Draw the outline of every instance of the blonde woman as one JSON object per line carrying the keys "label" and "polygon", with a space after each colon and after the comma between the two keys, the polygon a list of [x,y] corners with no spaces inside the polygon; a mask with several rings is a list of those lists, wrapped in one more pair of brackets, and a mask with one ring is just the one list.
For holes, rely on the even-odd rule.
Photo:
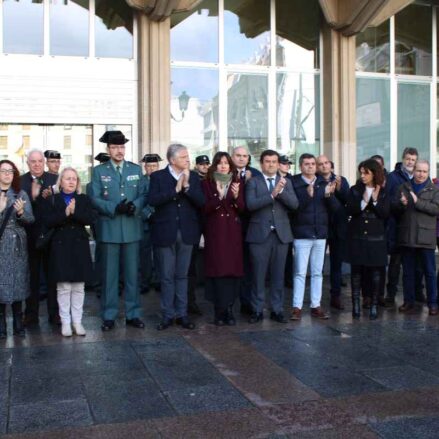
{"label": "blonde woman", "polygon": [[86,335],[82,322],[83,306],[85,293],[84,289],[85,283],[92,278],[92,263],[89,244],[89,238],[85,226],[94,223],[94,215],[89,197],[81,192],[80,180],[77,171],[70,167],[66,167],[60,174],[57,184],[58,193],[46,201],[45,212],[43,220],[47,228],[55,230],[51,239],[49,254],[49,280],[57,284],[57,297],[62,328],[62,335],[67,337],[72,335],[72,323],[74,333],[82,336]]}

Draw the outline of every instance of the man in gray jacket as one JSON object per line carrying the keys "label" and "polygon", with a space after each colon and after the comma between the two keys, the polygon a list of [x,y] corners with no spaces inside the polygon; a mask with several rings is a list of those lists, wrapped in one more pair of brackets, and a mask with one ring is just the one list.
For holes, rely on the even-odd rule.
{"label": "man in gray jacket", "polygon": [[415,282],[416,262],[417,258],[421,261],[425,275],[429,314],[438,315],[435,257],[436,237],[436,219],[439,214],[439,190],[431,181],[429,177],[429,162],[425,160],[418,160],[415,166],[413,179],[401,185],[398,189],[395,197],[392,201],[392,206],[397,218],[397,242],[402,250],[403,282],[404,301],[403,305],[399,307],[399,311],[405,313],[414,311],[415,294],[416,288]]}
{"label": "man in gray jacket", "polygon": [[287,323],[283,313],[284,285],[284,274],[288,245],[293,239],[288,213],[298,208],[298,201],[290,181],[278,175],[279,163],[279,154],[273,150],[265,150],[261,155],[260,159],[262,175],[253,177],[246,183],[246,205],[251,215],[246,240],[249,244],[253,273],[252,305],[253,311],[249,323],[255,323],[263,320],[263,311],[265,292],[265,281],[268,268],[270,268],[270,296],[272,309],[271,319],[281,323]]}

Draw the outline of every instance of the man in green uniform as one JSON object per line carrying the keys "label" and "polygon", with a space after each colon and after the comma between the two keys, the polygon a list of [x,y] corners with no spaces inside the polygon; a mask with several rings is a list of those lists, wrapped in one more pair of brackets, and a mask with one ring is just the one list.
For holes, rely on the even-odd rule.
{"label": "man in green uniform", "polygon": [[144,328],[144,324],[140,318],[140,301],[138,287],[139,244],[142,237],[143,228],[141,216],[142,210],[145,203],[146,192],[145,183],[140,166],[125,160],[125,143],[129,141],[121,131],[106,131],[99,141],[107,144],[107,151],[110,156],[110,161],[97,166],[93,170],[91,189],[93,203],[99,214],[98,221],[96,225],[96,238],[101,247],[102,267],[102,287],[101,302],[103,323],[101,327],[103,331],[108,331],[114,328],[114,322],[118,313],[118,291],[120,259],[122,259],[124,272],[124,291],[126,324],[138,328]]}

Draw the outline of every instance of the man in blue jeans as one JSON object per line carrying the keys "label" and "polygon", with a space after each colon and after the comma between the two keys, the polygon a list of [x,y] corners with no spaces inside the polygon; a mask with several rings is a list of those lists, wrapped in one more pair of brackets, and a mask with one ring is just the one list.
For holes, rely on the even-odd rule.
{"label": "man in blue jeans", "polygon": [[413,179],[399,186],[391,205],[397,218],[397,241],[402,254],[404,304],[398,308],[401,313],[410,313],[414,311],[415,307],[416,275],[416,261],[418,257],[422,264],[425,276],[429,315],[438,315],[435,256],[436,238],[436,220],[439,213],[439,190],[432,182],[429,177],[429,162],[425,160],[418,160],[415,165]]}

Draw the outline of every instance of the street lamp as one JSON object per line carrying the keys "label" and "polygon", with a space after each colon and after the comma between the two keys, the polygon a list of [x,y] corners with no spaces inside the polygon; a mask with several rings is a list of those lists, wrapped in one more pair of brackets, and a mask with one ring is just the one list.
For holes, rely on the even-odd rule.
{"label": "street lamp", "polygon": [[179,104],[179,109],[181,113],[181,119],[177,119],[173,116],[171,111],[171,117],[174,121],[179,122],[181,122],[184,118],[186,110],[187,111],[190,98],[190,97],[186,92],[184,90],[178,98]]}

